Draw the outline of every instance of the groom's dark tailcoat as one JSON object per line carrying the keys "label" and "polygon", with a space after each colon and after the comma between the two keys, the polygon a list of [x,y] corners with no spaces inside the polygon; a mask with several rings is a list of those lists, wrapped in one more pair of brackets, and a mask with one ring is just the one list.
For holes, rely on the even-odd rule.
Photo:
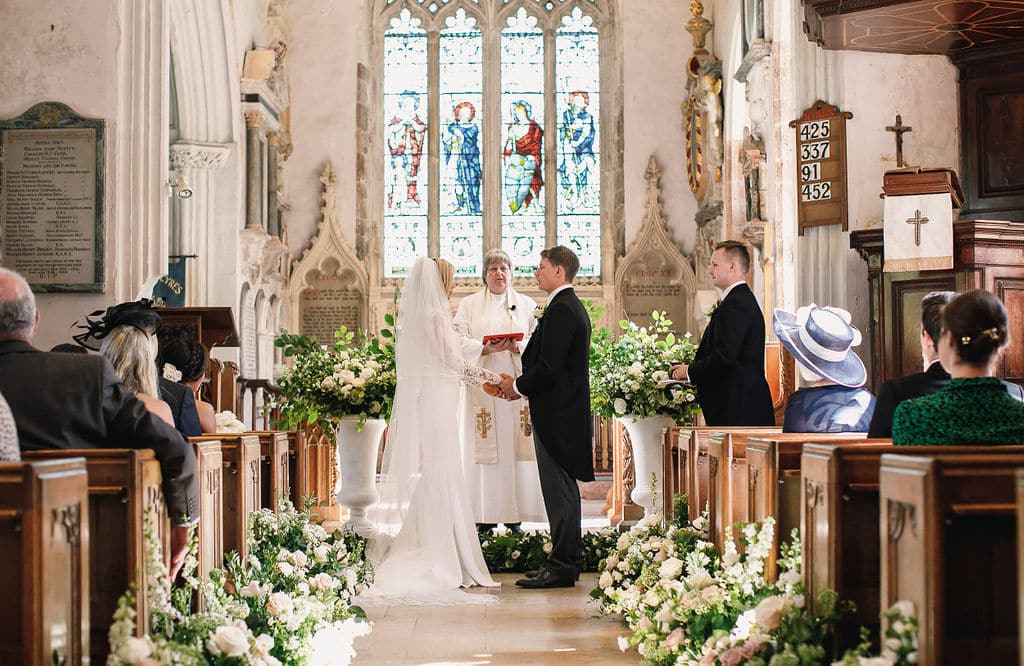
{"label": "groom's dark tailcoat", "polygon": [[515,384],[520,393],[529,399],[542,492],[551,528],[553,547],[545,567],[556,577],[570,580],[575,574],[581,546],[581,519],[580,498],[576,480],[589,481],[594,479],[592,456],[593,419],[590,405],[589,372],[590,321],[585,309],[571,287],[556,294],[545,310],[522,356],[523,372]]}
{"label": "groom's dark tailcoat", "polygon": [[775,426],[774,412],[769,388],[765,376],[765,326],[762,312],[750,288],[744,282],[731,289],[715,310],[703,334],[693,362],[688,369],[689,378],[696,388],[705,421],[709,426]]}

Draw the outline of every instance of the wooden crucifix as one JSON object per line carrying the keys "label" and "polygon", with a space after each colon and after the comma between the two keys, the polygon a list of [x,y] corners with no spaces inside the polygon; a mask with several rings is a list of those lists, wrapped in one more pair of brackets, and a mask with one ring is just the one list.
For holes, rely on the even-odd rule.
{"label": "wooden crucifix", "polygon": [[896,136],[896,154],[897,168],[907,167],[909,165],[904,161],[903,154],[903,133],[912,131],[912,127],[902,125],[902,119],[900,114],[896,114],[896,125],[886,127],[886,131],[894,132]]}
{"label": "wooden crucifix", "polygon": [[929,217],[922,217],[920,209],[915,209],[915,216],[906,220],[906,223],[915,225],[915,245],[920,247],[920,239],[921,225],[929,222]]}

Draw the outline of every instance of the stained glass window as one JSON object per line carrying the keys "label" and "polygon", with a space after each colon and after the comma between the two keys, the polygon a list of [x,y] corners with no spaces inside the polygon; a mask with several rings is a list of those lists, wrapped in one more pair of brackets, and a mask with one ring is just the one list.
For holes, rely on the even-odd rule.
{"label": "stained glass window", "polygon": [[428,193],[427,92],[427,32],[420,27],[420,19],[411,17],[409,9],[391,20],[391,28],[385,32],[384,45],[385,168],[384,173],[384,272],[389,277],[405,276],[417,257],[428,254]]}
{"label": "stained glass window", "polygon": [[468,17],[462,8],[446,20],[446,28],[440,31],[439,48],[439,85],[441,124],[441,142],[440,223],[439,227],[440,254],[454,264],[457,277],[473,277],[481,274],[483,252],[482,179],[482,112],[483,106],[482,83],[482,38],[474,17]]}
{"label": "stained glass window", "polygon": [[382,11],[384,116],[383,121],[383,278],[404,278],[416,257],[437,254],[453,262],[458,278],[479,277],[484,252],[497,245],[510,254],[518,276],[530,276],[542,249],[556,242],[573,248],[581,258],[580,277],[600,278],[602,250],[601,86],[600,63],[602,0],[503,0],[499,3],[481,3],[476,0],[411,0]]}
{"label": "stained glass window", "polygon": [[592,27],[592,17],[585,15],[578,7],[562,19],[562,26],[556,31],[556,108],[558,112],[557,182],[557,242],[573,249],[580,259],[580,275],[589,276],[599,274],[601,253],[600,240],[600,144],[599,127],[600,107],[599,46],[597,30]]}

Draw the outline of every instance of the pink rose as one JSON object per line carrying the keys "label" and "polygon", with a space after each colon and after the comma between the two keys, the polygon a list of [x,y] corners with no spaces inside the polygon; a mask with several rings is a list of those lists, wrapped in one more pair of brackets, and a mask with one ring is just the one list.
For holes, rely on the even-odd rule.
{"label": "pink rose", "polygon": [[736,666],[743,662],[743,657],[739,648],[735,647],[727,650],[720,655],[719,658],[723,666]]}
{"label": "pink rose", "polygon": [[677,648],[685,638],[685,633],[682,627],[679,627],[668,634],[664,641],[664,646],[668,649],[673,650]]}

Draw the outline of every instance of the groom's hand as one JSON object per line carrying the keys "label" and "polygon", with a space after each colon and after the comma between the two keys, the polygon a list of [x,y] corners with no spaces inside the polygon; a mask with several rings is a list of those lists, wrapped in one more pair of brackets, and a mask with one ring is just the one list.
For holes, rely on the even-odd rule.
{"label": "groom's hand", "polygon": [[514,377],[506,373],[501,373],[501,381],[498,386],[507,400],[516,400],[522,397],[513,388]]}

